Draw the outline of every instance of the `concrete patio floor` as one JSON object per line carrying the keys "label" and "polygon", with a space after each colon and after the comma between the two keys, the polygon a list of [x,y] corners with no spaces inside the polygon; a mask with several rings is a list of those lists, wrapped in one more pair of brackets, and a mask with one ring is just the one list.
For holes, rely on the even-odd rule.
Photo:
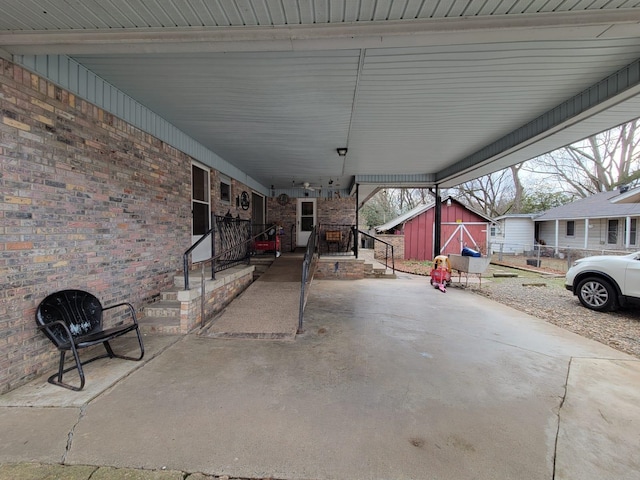
{"label": "concrete patio floor", "polygon": [[[117,381],[103,381],[102,391],[88,396],[83,404],[60,399],[53,406],[24,406],[16,399],[30,397],[19,389],[0,397],[0,463],[33,462],[176,471],[247,478],[312,479],[630,479],[639,477],[640,415],[640,364],[637,359],[461,289],[450,288],[444,294],[430,286],[427,278],[401,274],[397,280],[313,281],[305,315],[305,332],[292,342],[198,337],[146,337],[156,352]],[[95,383],[100,361],[87,367],[87,386]],[[63,391],[59,397],[79,395]]]}

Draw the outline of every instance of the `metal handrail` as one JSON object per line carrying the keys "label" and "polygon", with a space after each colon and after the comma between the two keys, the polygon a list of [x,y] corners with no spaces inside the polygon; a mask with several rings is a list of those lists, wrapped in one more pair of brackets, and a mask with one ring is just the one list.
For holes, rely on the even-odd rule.
{"label": "metal handrail", "polygon": [[302,267],[301,290],[300,297],[298,329],[296,333],[301,334],[303,331],[303,320],[305,301],[306,286],[312,273],[312,269],[311,267],[313,259],[317,250],[318,238],[318,230],[317,226],[314,226],[309,237],[306,248]]}
{"label": "metal handrail", "polygon": [[[231,251],[252,241],[263,235],[268,233],[273,228],[277,228],[273,226],[241,242],[210,258],[200,262],[196,262],[192,265],[201,265],[201,288],[200,301],[201,319],[200,323],[202,328],[205,323],[205,264],[212,262],[212,280],[215,280],[215,270],[214,266],[217,259]],[[184,269],[185,290],[189,290],[189,270],[187,261],[185,260],[184,266],[185,270]],[[193,250],[192,246],[185,254],[185,256]],[[197,246],[197,242],[193,246]],[[278,252],[276,250],[276,257]]]}
{"label": "metal handrail", "polygon": [[[323,223],[318,225],[318,251],[321,256],[335,254],[333,255],[355,254],[357,257],[357,246],[356,237],[357,229],[355,225],[345,224],[333,224]],[[326,236],[330,234],[337,235],[335,239],[330,239]],[[336,249],[331,253],[331,245]]]}
{"label": "metal handrail", "polygon": [[[391,261],[392,265],[391,267],[394,274],[395,274],[395,267],[394,246],[386,241],[380,239],[358,229],[358,233],[374,240],[374,256],[375,254],[375,241],[381,242],[386,245],[385,252],[385,269],[390,265],[388,264],[389,258],[389,246],[391,250]],[[356,256],[357,259],[357,253]]]}
{"label": "metal handrail", "polygon": [[[205,264],[212,263],[212,279],[215,280],[215,270],[213,267],[214,262],[231,251],[232,251],[250,242],[254,241],[259,237],[268,233],[274,227],[270,227],[263,231],[213,256],[208,259],[197,262],[193,262],[192,266],[201,265],[204,270]],[[185,290],[189,290],[189,272],[188,255],[192,253],[193,249],[205,239],[204,235],[203,238],[199,239],[196,243],[185,252],[183,256],[183,263],[185,286]],[[215,227],[206,232],[205,236],[211,233]]]}
{"label": "metal handrail", "polygon": [[[214,225],[199,239],[192,245],[183,253],[183,266],[184,278],[185,290],[189,290],[189,257],[196,248],[204,241],[210,236],[214,233],[216,226]],[[211,251],[212,249],[210,260],[215,256],[215,242],[211,242],[212,246]],[[193,264],[199,263],[198,261]]]}

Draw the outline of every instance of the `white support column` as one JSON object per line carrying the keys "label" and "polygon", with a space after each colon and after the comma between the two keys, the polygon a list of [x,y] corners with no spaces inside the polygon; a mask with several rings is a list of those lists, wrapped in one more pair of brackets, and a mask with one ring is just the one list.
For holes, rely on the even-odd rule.
{"label": "white support column", "polygon": [[626,249],[630,249],[631,229],[631,217],[627,216],[625,220],[626,221],[625,236],[624,244]]}
{"label": "white support column", "polygon": [[590,228],[589,220],[590,219],[586,218],[584,228],[585,228],[584,241],[584,249],[587,250],[588,248],[589,226]]}
{"label": "white support column", "polygon": [[555,254],[557,255],[559,252],[559,221],[557,218],[555,221]]}

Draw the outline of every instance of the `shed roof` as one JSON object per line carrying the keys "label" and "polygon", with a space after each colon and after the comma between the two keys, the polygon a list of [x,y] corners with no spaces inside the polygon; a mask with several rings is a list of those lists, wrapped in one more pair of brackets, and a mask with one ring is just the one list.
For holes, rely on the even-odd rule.
{"label": "shed roof", "polygon": [[435,206],[435,201],[428,203],[423,203],[384,224],[375,227],[375,230],[378,232],[386,231],[406,222]]}
{"label": "shed roof", "polygon": [[[424,203],[419,205],[399,216],[382,225],[376,226],[375,229],[378,232],[389,230],[401,224],[405,223],[427,211],[435,206],[435,200],[428,203]],[[489,222],[493,222],[492,219],[481,212],[467,206],[450,196],[442,200],[442,203],[449,201],[455,202],[463,208],[483,218]]]}
{"label": "shed roof", "polygon": [[[629,216],[640,216],[640,187],[623,193],[618,190],[603,192],[551,209],[535,219],[535,221],[564,220],[595,218],[605,218]],[[636,198],[633,203],[616,202],[622,200],[624,195],[625,199]]]}

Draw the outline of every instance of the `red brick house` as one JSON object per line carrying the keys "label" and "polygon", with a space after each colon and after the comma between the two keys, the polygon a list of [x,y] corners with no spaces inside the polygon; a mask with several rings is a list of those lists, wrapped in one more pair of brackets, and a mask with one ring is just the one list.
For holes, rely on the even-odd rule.
{"label": "red brick house", "polygon": [[[283,245],[288,248],[297,220],[298,199],[313,203],[314,223],[355,224],[356,200],[345,192],[341,195],[290,189],[286,203],[221,169],[208,167],[196,158],[42,77],[8,60],[0,59],[0,263],[2,272],[0,294],[0,394],[55,368],[57,353],[47,338],[36,329],[34,318],[36,306],[45,296],[57,290],[77,288],[92,291],[105,305],[123,301],[130,301],[143,319],[147,307],[159,300],[162,291],[173,288],[175,276],[181,271],[182,255],[194,241],[195,212],[202,211],[205,222],[212,215],[230,215],[262,223],[278,223],[284,227]],[[224,289],[222,295],[233,296],[252,281],[249,272]],[[250,192],[252,208],[244,209],[236,200],[244,192]],[[189,330],[194,324],[182,321],[175,331]],[[228,299],[215,297],[209,303],[216,306]]]}

